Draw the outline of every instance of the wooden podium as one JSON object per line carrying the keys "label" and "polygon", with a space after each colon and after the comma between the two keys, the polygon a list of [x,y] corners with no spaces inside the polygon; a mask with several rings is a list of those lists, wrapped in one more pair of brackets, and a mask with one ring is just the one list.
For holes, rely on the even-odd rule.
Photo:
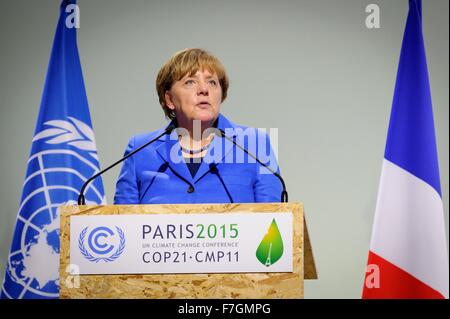
{"label": "wooden podium", "polygon": [[[60,298],[64,299],[71,298],[178,298],[182,299],[197,298],[248,298],[252,299],[267,298],[303,298],[303,279],[317,279],[317,274],[303,212],[303,205],[299,203],[253,203],[251,204],[196,204],[134,205],[84,206],[63,206],[60,210],[61,225],[60,230]],[[178,214],[227,213],[280,213],[293,212],[293,273],[224,273],[202,274],[149,274],[105,275],[79,275],[76,287],[68,284],[73,281],[73,276],[67,272],[70,261],[70,226],[71,216],[89,215],[109,215],[136,214]]]}

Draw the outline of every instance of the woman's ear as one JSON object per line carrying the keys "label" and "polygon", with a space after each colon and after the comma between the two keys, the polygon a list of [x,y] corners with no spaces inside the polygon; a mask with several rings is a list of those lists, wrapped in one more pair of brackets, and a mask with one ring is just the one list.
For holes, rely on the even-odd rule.
{"label": "woman's ear", "polygon": [[165,94],[165,102],[167,107],[172,110],[175,110],[175,106],[172,100],[172,99],[171,95],[169,91],[166,91]]}

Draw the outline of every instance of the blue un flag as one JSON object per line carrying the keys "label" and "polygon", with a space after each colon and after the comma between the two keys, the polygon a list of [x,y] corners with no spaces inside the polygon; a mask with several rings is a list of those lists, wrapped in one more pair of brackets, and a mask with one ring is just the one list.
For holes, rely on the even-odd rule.
{"label": "blue un flag", "polygon": [[[34,136],[32,142],[22,194],[1,294],[1,298],[59,298],[59,206],[65,203],[76,203],[78,193],[84,181],[99,170],[99,161],[97,156],[96,145],[89,112],[76,41],[76,29],[73,25],[74,1],[64,0],[61,5],[60,13],[49,64]],[[105,200],[102,179],[96,179],[86,190],[86,204],[104,204]]]}

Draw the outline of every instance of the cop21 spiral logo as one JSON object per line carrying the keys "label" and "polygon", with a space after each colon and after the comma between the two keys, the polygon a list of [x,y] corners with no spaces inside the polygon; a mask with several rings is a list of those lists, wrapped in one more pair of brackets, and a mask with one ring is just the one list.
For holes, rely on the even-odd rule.
{"label": "cop21 spiral logo", "polygon": [[[85,227],[81,232],[78,241],[78,246],[81,253],[87,260],[97,263],[101,261],[106,262],[111,262],[120,257],[124,250],[125,246],[125,236],[123,231],[119,227],[115,227],[119,240],[117,249],[114,249],[116,245],[105,242],[105,238],[110,238],[116,235],[114,231],[110,228],[102,226],[94,228],[92,231],[88,232],[89,227]],[[89,251],[85,245],[86,240]]]}

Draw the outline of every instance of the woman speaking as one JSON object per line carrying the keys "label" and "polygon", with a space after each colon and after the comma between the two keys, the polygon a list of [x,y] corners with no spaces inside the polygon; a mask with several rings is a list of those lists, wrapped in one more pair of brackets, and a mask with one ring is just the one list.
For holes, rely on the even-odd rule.
{"label": "woman speaking", "polygon": [[[132,137],[125,152],[125,156],[154,138],[154,142],[126,160],[123,165],[116,185],[115,204],[211,203],[279,202],[282,189],[281,181],[271,172],[280,173],[267,135],[263,131],[234,124],[220,113],[221,103],[226,99],[229,82],[223,65],[216,57],[201,49],[187,49],[177,53],[162,67],[157,76],[156,85],[159,101],[166,116],[171,122],[168,127],[153,132]],[[263,163],[268,165],[272,172],[250,156],[243,149],[253,154]]]}

